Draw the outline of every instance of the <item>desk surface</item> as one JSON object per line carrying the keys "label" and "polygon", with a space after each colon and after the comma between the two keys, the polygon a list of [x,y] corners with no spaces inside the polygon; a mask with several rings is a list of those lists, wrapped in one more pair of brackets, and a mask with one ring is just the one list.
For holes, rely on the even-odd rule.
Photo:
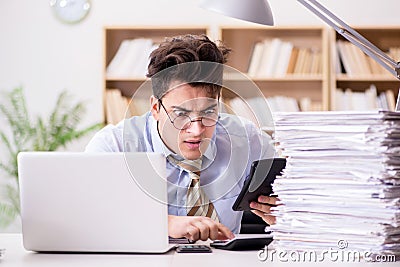
{"label": "desk surface", "polygon": [[[258,251],[242,251],[238,252],[213,249],[213,253],[197,254],[184,254],[171,251],[165,254],[158,255],[134,254],[49,254],[29,252],[23,248],[21,234],[0,234],[0,248],[4,248],[5,252],[3,256],[0,260],[0,266],[11,267],[37,266],[44,267],[82,266],[87,267],[94,266],[98,267],[107,266],[116,266],[120,267],[129,266],[153,266],[162,267],[173,266],[177,267],[216,266],[226,266],[233,267],[238,266],[242,267],[265,266],[280,266],[284,264],[293,264],[293,261],[283,262],[277,259],[272,260],[261,261],[258,256]],[[363,261],[355,263],[343,262],[333,262],[329,260],[325,260],[321,265],[326,266],[330,265],[335,266],[341,265],[362,266],[365,264]],[[391,263],[373,263],[372,266],[399,266],[399,262]],[[297,263],[297,266],[309,266],[310,262]]]}

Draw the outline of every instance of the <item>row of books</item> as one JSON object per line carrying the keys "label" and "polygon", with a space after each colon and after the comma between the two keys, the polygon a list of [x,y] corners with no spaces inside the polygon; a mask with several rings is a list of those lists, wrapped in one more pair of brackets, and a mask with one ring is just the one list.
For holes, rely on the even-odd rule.
{"label": "row of books", "polygon": [[315,48],[310,48],[296,47],[290,42],[284,41],[278,38],[273,38],[272,40],[268,39],[258,42],[254,46],[250,60],[248,70],[248,75],[252,77],[280,77],[289,74],[318,74],[322,73],[322,52]]}
{"label": "row of books", "polygon": [[145,113],[150,110],[149,103],[149,99],[141,98],[132,98],[121,95],[121,90],[117,89],[106,89],[105,99],[106,105],[106,122],[110,124],[116,124],[122,120],[129,117],[137,115],[141,115]]}
{"label": "row of books", "polygon": [[372,84],[369,88],[362,92],[357,92],[350,89],[349,88],[344,90],[339,88],[335,89],[335,101],[334,105],[333,110],[339,111],[352,110],[378,110],[378,109],[390,111],[395,111],[395,96],[393,90],[387,90],[383,91],[378,94],[376,86]]}
{"label": "row of books", "polygon": [[[239,98],[225,99],[225,104],[231,104],[236,102],[241,103],[248,104],[251,106],[255,104],[255,103],[262,104],[266,102],[268,103],[269,109],[273,112],[285,112],[308,111],[318,111],[322,110],[322,102],[316,102],[312,101],[310,97],[303,97],[298,100],[292,97],[282,96],[281,94],[276,96],[264,98],[260,97],[254,98],[250,98],[245,100],[241,100],[241,102],[238,102]],[[262,99],[262,101],[259,100]]]}
{"label": "row of books", "polygon": [[[254,77],[279,77],[288,74],[320,74],[322,71],[322,53],[318,49],[312,48],[296,47],[290,42],[284,41],[278,38],[272,38],[257,42],[254,46],[248,69],[249,76]],[[139,77],[144,78],[146,74],[150,54],[157,46],[152,39],[146,38],[138,38],[134,39],[127,39],[122,41],[116,53],[108,65],[106,70],[107,78]],[[387,74],[387,71],[371,58],[362,52],[359,48],[348,42],[341,40],[337,40],[337,57],[336,72],[351,75],[382,74]],[[400,59],[400,47],[390,47],[388,51],[388,55],[395,60]]]}
{"label": "row of books", "polygon": [[240,116],[250,120],[260,127],[273,127],[272,115],[276,112],[287,112],[310,111],[318,111],[322,110],[322,106],[321,102],[313,102],[309,97],[304,97],[298,100],[294,98],[285,96],[275,96],[271,97],[256,97],[244,99],[237,97],[229,99],[222,99],[225,107],[222,111]]}
{"label": "row of books", "polygon": [[106,74],[108,79],[116,78],[137,77],[144,78],[147,72],[147,68],[149,61],[149,54],[158,46],[154,44],[152,39],[144,38],[137,38],[135,39],[127,39],[122,41],[116,53],[108,65],[106,70]]}
{"label": "row of books", "polygon": [[[313,101],[308,97],[304,97],[298,100],[294,98],[285,96],[274,96],[272,97],[256,97],[244,99],[238,97],[232,98],[224,98],[222,112],[232,113],[251,120],[256,124],[262,127],[267,127],[272,126],[272,113],[279,112],[318,111],[322,110],[322,103]],[[337,88],[335,91],[335,99],[333,109],[337,111],[356,110],[360,111],[365,110],[379,110],[395,111],[395,96],[392,90],[381,91],[378,95],[376,86],[372,84],[369,88],[362,92],[354,91],[350,89],[344,89]],[[132,99],[122,95],[120,89],[106,89],[106,119],[108,123],[116,124],[123,119],[135,115],[142,115],[149,110],[149,100],[146,98],[141,98],[137,97]]]}
{"label": "row of books", "polygon": [[[277,112],[316,111],[322,110],[322,106],[320,102],[313,102],[309,97],[304,97],[298,100],[294,98],[285,96],[275,96],[267,98],[261,97],[256,97],[244,99],[238,97],[234,98],[224,98],[220,101],[224,102],[220,111],[238,115],[247,119],[251,120],[256,124],[262,126],[272,126],[272,113]],[[116,124],[125,118],[137,115],[141,115],[149,111],[149,99],[137,97],[133,98],[127,97],[122,95],[120,89],[107,89],[105,94],[106,110],[106,119],[107,123]]]}
{"label": "row of books", "polygon": [[[350,76],[360,75],[381,74],[388,74],[387,70],[385,69],[370,57],[363,52],[357,47],[351,43],[343,40],[337,40],[336,67],[336,73],[345,73]],[[394,59],[400,59],[400,47],[390,47],[388,53],[389,56]]]}

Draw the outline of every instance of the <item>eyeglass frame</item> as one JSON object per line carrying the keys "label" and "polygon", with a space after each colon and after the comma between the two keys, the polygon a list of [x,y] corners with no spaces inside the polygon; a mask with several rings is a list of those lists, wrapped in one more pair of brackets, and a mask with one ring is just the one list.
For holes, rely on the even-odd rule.
{"label": "eyeglass frame", "polygon": [[[197,120],[193,120],[190,116],[186,115],[178,115],[173,121],[171,118],[166,108],[163,104],[161,99],[158,99],[159,104],[161,105],[165,112],[171,123],[174,127],[175,128],[179,130],[184,130],[189,129],[193,122],[195,122],[200,121],[203,126],[206,127],[211,127],[215,126],[218,122],[220,118],[219,112],[218,111],[218,115],[215,121],[215,124],[211,125],[205,125],[203,121],[204,116],[202,116],[198,119]],[[188,124],[183,124],[188,126],[181,128],[176,127],[174,123],[174,122],[178,117],[182,117],[184,116],[189,118]],[[219,99],[218,100],[219,102]]]}

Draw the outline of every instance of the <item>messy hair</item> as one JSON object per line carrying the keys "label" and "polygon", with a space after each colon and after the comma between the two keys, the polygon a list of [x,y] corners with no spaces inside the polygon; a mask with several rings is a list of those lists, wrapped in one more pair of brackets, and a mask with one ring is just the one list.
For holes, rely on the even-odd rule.
{"label": "messy hair", "polygon": [[153,95],[160,100],[169,89],[171,82],[178,82],[187,83],[192,86],[199,86],[205,88],[210,95],[214,97],[220,95],[222,86],[223,64],[227,62],[227,57],[231,50],[221,43],[214,43],[205,35],[189,35],[179,36],[168,38],[163,42],[150,55],[150,62],[148,66],[148,72],[147,77],[151,78],[152,82]]}

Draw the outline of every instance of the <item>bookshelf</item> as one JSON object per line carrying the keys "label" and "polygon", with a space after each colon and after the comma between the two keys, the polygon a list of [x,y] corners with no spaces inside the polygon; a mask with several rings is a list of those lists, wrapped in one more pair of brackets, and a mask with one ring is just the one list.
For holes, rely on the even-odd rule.
{"label": "bookshelf", "polygon": [[[122,55],[122,60],[128,58],[132,58],[135,66],[139,65],[146,66],[147,61],[150,50],[148,39],[154,45],[163,41],[167,37],[186,34],[209,34],[209,28],[204,26],[185,27],[179,26],[161,27],[157,26],[151,27],[144,26],[130,27],[123,27],[113,26],[104,28],[104,73],[103,98],[105,117],[105,123],[116,123],[123,118],[127,109],[129,100],[142,85],[145,90],[139,90],[147,93],[142,95],[143,102],[149,105],[148,98],[151,94],[151,89],[150,84],[145,76],[146,69],[142,67],[139,70],[129,71],[132,66],[129,62],[116,60],[114,66],[118,66],[119,69],[114,68],[112,72],[109,68],[118,53]],[[131,114],[139,115],[143,111],[132,110],[133,105],[129,105]],[[129,48],[122,49],[122,45],[125,40],[130,40]],[[144,42],[136,42],[136,48],[131,40],[144,40]],[[123,68],[119,67],[123,64]]]}
{"label": "bookshelf", "polygon": [[[372,85],[375,96],[368,97],[366,101],[370,101],[370,105],[376,105],[373,100],[373,97],[377,98],[378,102],[383,100],[383,105],[388,104],[388,109],[393,109],[393,103],[397,97],[397,94],[400,87],[400,82],[383,68],[379,65],[335,31],[331,29],[330,36],[331,44],[330,63],[331,61],[330,71],[331,83],[330,81],[331,101],[331,110],[339,110],[343,109],[343,103],[348,109],[351,104],[350,109],[357,109],[363,106],[362,100],[365,99],[365,95]],[[400,60],[400,27],[396,26],[363,26],[353,28],[375,45],[385,52],[391,51],[390,56],[396,60]],[[355,100],[353,95],[358,95]]]}
{"label": "bookshelf", "polygon": [[[309,98],[313,105],[313,110],[329,110],[329,55],[329,35],[327,29],[323,27],[314,27],[221,27],[219,33],[220,39],[233,50],[229,58],[228,64],[234,68],[248,75],[260,89],[265,97],[282,96],[293,98],[299,102],[303,98]],[[297,54],[292,62],[282,66],[280,64],[292,56],[291,54],[296,48]],[[311,66],[313,60],[318,63],[318,70],[311,71],[310,67],[306,67],[307,63]],[[307,56],[300,57],[300,51],[308,52]],[[310,55],[318,53],[318,57],[319,61],[317,61]],[[305,68],[294,71],[296,65],[302,66]],[[257,46],[262,46],[262,52],[257,52]],[[255,58],[262,58],[262,62],[254,62]],[[273,62],[269,65],[265,64],[269,58]],[[289,72],[290,65],[294,67]],[[291,46],[286,49],[285,44]],[[234,78],[231,78],[232,82],[234,82]],[[280,68],[279,72],[276,68]]]}
{"label": "bookshelf", "polygon": [[[338,96],[349,95],[356,95],[360,101],[360,94],[368,91],[370,99],[373,91],[371,84],[375,85],[377,96],[381,95],[385,98],[396,98],[400,82],[379,66],[370,67],[371,72],[365,73],[361,71],[366,64],[372,64],[368,58],[360,58],[360,54],[347,56],[351,65],[360,68],[350,73],[343,72],[344,64],[339,64],[338,41],[347,42],[333,30],[324,26],[282,26],[276,27],[250,26],[220,26],[212,39],[222,41],[233,50],[228,61],[228,66],[235,68],[251,79],[266,98],[287,97],[301,105],[302,100],[306,98],[309,110],[338,110],[338,104],[344,101]],[[143,85],[147,86],[142,97],[144,103],[129,105],[131,114],[141,114],[139,106],[148,106],[148,98],[151,93],[150,82],[145,78],[143,70],[141,75],[110,75],[108,68],[125,40],[131,40],[143,38],[151,39],[153,43],[158,43],[171,36],[186,34],[206,34],[210,36],[209,26],[178,27],[171,26],[165,27],[152,26],[148,27],[113,27],[104,27],[104,102],[106,122],[116,123],[119,119],[109,120],[112,111],[118,110],[119,118],[126,111],[127,101]],[[367,27],[353,27],[373,43],[384,51],[400,47],[400,27],[391,26]],[[240,84],[244,78],[227,74],[224,79],[233,84]],[[286,52],[286,61],[289,57],[288,65],[281,64],[281,50]],[[229,99],[235,98],[234,94],[224,91],[223,96]],[[296,50],[296,61],[292,61],[292,54],[287,54],[290,50]],[[124,108],[114,108],[122,101],[115,101],[122,96]],[[307,51],[308,55],[304,53],[300,61],[300,50]],[[258,44],[258,57],[254,54]],[[312,67],[315,62],[319,62],[317,67]],[[112,94],[111,101],[107,94]],[[274,54],[270,51],[280,51]],[[339,93],[338,88],[344,89]],[[247,86],[243,86],[244,92]],[[259,58],[258,62],[254,59]]]}

